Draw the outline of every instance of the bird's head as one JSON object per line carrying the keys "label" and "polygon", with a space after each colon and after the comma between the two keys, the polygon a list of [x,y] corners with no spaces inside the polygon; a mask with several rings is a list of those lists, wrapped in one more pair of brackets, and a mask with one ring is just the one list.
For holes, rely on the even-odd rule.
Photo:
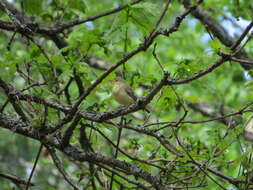
{"label": "bird's head", "polygon": [[113,84],[123,82],[124,84],[124,80],[120,77],[116,77],[113,79],[109,81],[113,83]]}
{"label": "bird's head", "polygon": [[123,85],[125,84],[124,80],[120,77],[115,77],[114,79],[110,80],[111,83],[114,89],[118,89],[119,87],[119,90],[122,86]]}

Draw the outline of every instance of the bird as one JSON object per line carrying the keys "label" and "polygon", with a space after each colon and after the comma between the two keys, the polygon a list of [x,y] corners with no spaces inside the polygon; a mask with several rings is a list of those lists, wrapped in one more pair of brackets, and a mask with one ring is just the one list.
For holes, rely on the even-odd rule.
{"label": "bird", "polygon": [[253,115],[251,115],[246,122],[246,126],[244,130],[244,136],[245,140],[250,141],[252,142],[253,140]]}
{"label": "bird", "polygon": [[[126,106],[128,106],[135,103],[136,102],[138,98],[135,94],[133,90],[130,85],[128,85],[121,77],[117,77],[112,80],[111,79],[112,85],[112,94],[116,101],[120,104]],[[147,105],[144,110],[148,112],[148,113],[154,111],[154,109],[151,105]]]}

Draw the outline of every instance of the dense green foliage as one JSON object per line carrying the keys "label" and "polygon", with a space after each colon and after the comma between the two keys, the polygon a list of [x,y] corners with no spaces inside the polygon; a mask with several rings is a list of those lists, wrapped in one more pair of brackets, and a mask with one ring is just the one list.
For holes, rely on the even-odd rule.
{"label": "dense green foliage", "polygon": [[[38,1],[30,0],[16,0],[12,2],[0,1],[0,101],[0,174],[10,174],[27,181],[34,164],[41,142],[44,146],[31,181],[34,185],[28,189],[72,189],[71,185],[57,168],[54,156],[50,156],[47,149],[61,160],[60,166],[64,169],[72,182],[82,189],[109,189],[112,183],[112,189],[248,189],[253,188],[252,163],[252,146],[243,137],[245,125],[252,112],[252,91],[251,72],[253,61],[251,34],[249,30],[234,48],[232,46],[240,37],[252,19],[253,6],[251,1],[235,0],[211,0],[200,2],[193,0],[156,1],[148,0],[131,1],[57,0]],[[138,97],[152,97],[151,104],[155,107],[155,111],[149,114],[142,110],[139,102],[129,107],[123,107],[116,102],[111,95],[112,84],[110,80],[121,75],[133,87]],[[0,175],[0,189],[23,188]],[[7,118],[30,127],[27,132],[13,122],[7,125]],[[70,141],[65,142],[67,134],[71,136]],[[147,99],[142,99],[145,104],[150,103]],[[144,177],[150,174],[157,178]],[[155,94],[150,93],[154,89],[158,89]],[[157,84],[163,84],[159,90]],[[107,10],[116,10],[111,13]],[[189,11],[185,16],[180,16]]]}

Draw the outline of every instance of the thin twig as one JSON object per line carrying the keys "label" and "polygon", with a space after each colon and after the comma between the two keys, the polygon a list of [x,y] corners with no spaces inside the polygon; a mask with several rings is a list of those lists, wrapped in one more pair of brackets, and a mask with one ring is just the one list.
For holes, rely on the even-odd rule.
{"label": "thin twig", "polygon": [[27,184],[25,190],[28,190],[29,186],[31,182],[31,180],[33,176],[35,170],[40,156],[43,146],[43,144],[41,143],[36,157],[32,170],[29,176]]}
{"label": "thin twig", "polygon": [[153,56],[161,69],[164,74],[165,72],[165,71],[159,59],[156,54],[156,50],[157,42],[156,44],[155,42],[154,47],[152,52]]}
{"label": "thin twig", "polygon": [[[119,148],[120,141],[123,127],[124,127],[126,122],[123,116],[121,118],[120,126],[122,127],[119,127],[118,132],[117,142],[116,147],[114,158],[117,159]],[[114,173],[112,173],[111,178],[110,186],[110,190],[112,190],[113,186],[114,177]]]}
{"label": "thin twig", "polygon": [[[26,185],[29,183],[27,181],[20,178],[14,175],[4,173],[0,173],[0,177],[10,180],[14,183],[17,184],[22,184]],[[32,183],[29,184],[30,186],[34,186],[34,184]]]}
{"label": "thin twig", "polygon": [[[123,5],[105,12],[101,13],[98,15],[90,17],[83,19],[77,19],[72,21],[68,23],[59,25],[60,24],[55,25],[52,30],[53,30],[54,33],[60,33],[64,30],[72,27],[78,25],[101,18],[109,15],[114,14],[128,7],[129,5],[128,3],[127,5]],[[143,0],[135,0],[131,2],[130,5],[133,5],[138,3],[142,1]]]}
{"label": "thin twig", "polygon": [[47,149],[48,149],[53,160],[55,165],[60,173],[61,173],[65,180],[76,190],[81,190],[81,188],[80,188],[72,181],[68,175],[64,170],[62,166],[62,164],[60,160],[57,156],[54,149],[48,146],[47,145]]}

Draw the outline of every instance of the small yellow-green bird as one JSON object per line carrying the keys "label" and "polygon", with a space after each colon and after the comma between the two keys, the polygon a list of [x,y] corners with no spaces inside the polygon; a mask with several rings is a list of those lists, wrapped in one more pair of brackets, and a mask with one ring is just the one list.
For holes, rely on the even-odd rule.
{"label": "small yellow-green bird", "polygon": [[[113,85],[112,92],[113,97],[114,97],[117,102],[123,105],[128,106],[134,103],[137,99],[137,97],[131,87],[120,77],[117,77],[112,80],[111,81]],[[154,111],[154,109],[151,105],[147,105],[145,109],[148,112]]]}
{"label": "small yellow-green bird", "polygon": [[251,115],[246,123],[246,126],[244,130],[244,136],[247,141],[251,141],[252,143],[253,139],[253,115]]}

